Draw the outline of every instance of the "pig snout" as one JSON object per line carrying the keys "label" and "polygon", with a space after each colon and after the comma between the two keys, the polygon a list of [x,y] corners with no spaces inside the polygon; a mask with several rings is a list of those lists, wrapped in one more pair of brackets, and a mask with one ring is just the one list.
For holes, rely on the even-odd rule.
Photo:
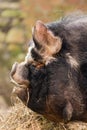
{"label": "pig snout", "polygon": [[28,77],[29,75],[29,71],[28,66],[24,63],[26,62],[23,62],[19,63],[15,62],[12,67],[11,73],[10,74],[11,82],[15,84],[15,88],[14,86],[12,93],[12,97],[15,97],[15,94],[21,101],[22,99],[22,101],[26,106],[29,99],[29,81]]}
{"label": "pig snout", "polygon": [[28,68],[27,68],[25,63],[23,62],[19,64],[17,62],[13,64],[12,69],[10,74],[11,82],[15,84],[17,86],[23,87],[27,88],[29,86],[29,82],[28,78],[29,74]]}

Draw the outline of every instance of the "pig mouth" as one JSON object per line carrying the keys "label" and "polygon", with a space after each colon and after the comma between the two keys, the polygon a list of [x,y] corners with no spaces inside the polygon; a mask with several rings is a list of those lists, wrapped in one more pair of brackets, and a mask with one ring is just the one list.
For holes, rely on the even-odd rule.
{"label": "pig mouth", "polygon": [[15,103],[16,100],[15,101],[14,99],[16,99],[16,97],[18,97],[22,102],[25,106],[28,106],[29,98],[29,90],[27,89],[22,88],[14,87],[12,91],[11,97],[12,100],[11,100],[14,105]]}
{"label": "pig mouth", "polygon": [[24,105],[28,106],[29,98],[29,88],[26,86],[22,84],[18,83],[11,77],[9,78],[11,79],[10,82],[15,86],[13,87],[12,96],[16,95],[24,104]]}

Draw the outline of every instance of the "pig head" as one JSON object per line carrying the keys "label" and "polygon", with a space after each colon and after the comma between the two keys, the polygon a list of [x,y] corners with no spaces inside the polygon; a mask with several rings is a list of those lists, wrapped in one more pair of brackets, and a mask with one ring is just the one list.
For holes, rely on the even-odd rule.
{"label": "pig head", "polygon": [[20,63],[15,63],[12,68],[11,75],[11,79],[13,83],[17,86],[21,89],[15,92],[18,96],[29,108],[38,113],[43,114],[43,115],[51,120],[56,121],[63,121],[67,122],[71,120],[82,120],[87,121],[87,66],[87,32],[87,28],[84,26],[87,25],[86,19],[87,21],[87,15],[82,15],[84,16],[74,16],[64,17],[66,18],[57,22],[50,23],[46,25],[42,22],[41,21],[37,21],[33,29],[32,38],[32,40],[30,40],[29,45],[27,56],[25,58],[24,62]]}

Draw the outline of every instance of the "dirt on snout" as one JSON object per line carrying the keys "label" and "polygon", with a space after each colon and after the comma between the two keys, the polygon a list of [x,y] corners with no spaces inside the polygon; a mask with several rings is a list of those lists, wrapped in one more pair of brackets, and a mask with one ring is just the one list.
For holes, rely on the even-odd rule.
{"label": "dirt on snout", "polygon": [[64,125],[63,123],[59,123],[57,124],[47,120],[42,116],[38,114],[35,113],[28,108],[16,97],[15,99],[15,103],[14,106],[10,107],[9,109],[5,110],[4,114],[2,113],[0,113],[0,130],[87,130],[87,125],[86,123],[78,122],[71,122],[66,125],[66,124]]}

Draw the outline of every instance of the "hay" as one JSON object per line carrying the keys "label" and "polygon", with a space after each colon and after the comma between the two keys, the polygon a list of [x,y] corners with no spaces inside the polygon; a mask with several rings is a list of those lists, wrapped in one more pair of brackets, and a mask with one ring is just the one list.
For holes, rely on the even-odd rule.
{"label": "hay", "polygon": [[63,123],[56,124],[52,122],[47,120],[42,116],[33,112],[29,109],[18,99],[17,100],[17,101],[13,107],[9,108],[10,109],[6,111],[7,114],[6,115],[0,114],[0,130],[87,130],[87,124],[85,123],[79,122],[81,123],[76,122],[72,122],[66,125],[62,124]]}

